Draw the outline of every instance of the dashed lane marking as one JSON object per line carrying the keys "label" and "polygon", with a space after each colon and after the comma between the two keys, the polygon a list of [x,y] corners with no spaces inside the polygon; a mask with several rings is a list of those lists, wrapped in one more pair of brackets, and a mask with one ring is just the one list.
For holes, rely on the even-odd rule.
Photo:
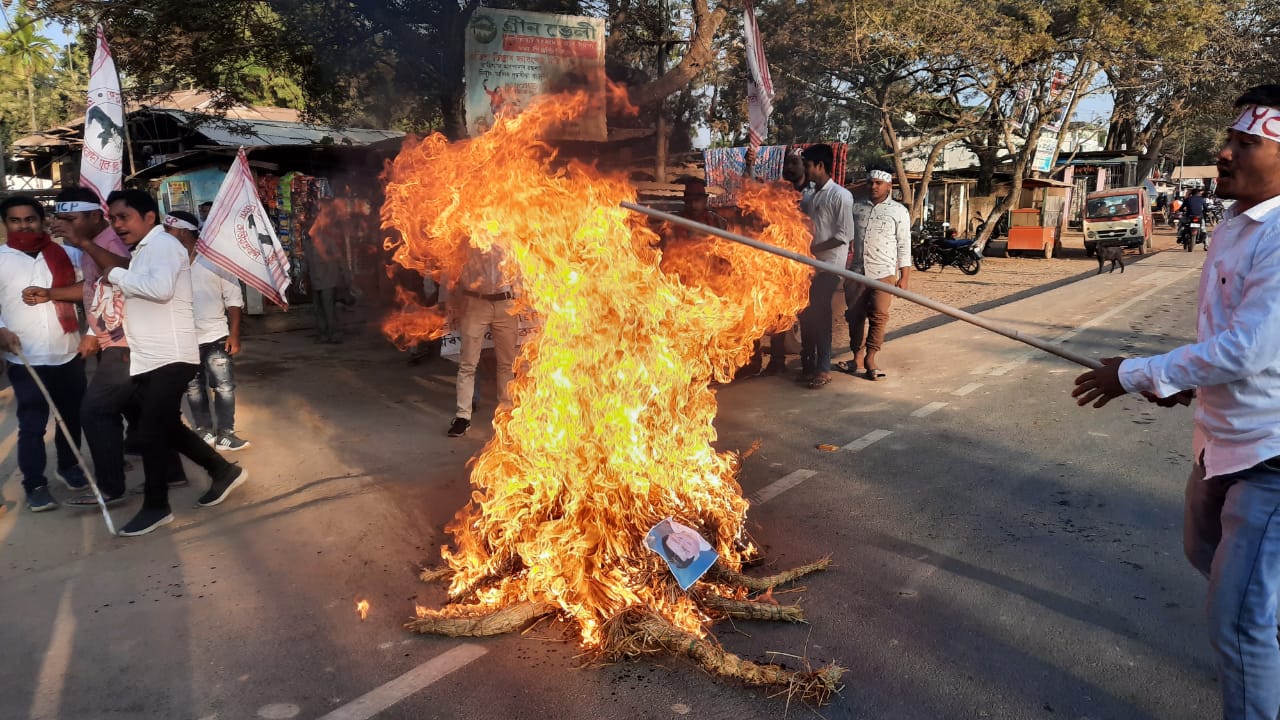
{"label": "dashed lane marking", "polygon": [[951,394],[955,396],[965,396],[983,387],[983,383],[969,383],[953,391]]}
{"label": "dashed lane marking", "polygon": [[815,470],[801,469],[790,473],[759,490],[748,498],[753,506],[758,506],[766,502],[817,474]]}
{"label": "dashed lane marking", "polygon": [[862,450],[892,434],[890,430],[877,429],[843,446],[842,450],[849,452],[858,452]]}
{"label": "dashed lane marking", "polygon": [[921,418],[926,417],[946,407],[949,403],[937,401],[928,404],[910,413],[911,417]]}
{"label": "dashed lane marking", "polygon": [[482,646],[471,644],[464,644],[455,647],[418,666],[398,677],[323,716],[320,720],[366,720],[479,658],[487,652]]}

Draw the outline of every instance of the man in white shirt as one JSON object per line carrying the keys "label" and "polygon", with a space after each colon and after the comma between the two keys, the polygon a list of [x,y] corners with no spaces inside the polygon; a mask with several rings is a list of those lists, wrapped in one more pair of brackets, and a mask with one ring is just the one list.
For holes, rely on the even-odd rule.
{"label": "man in white shirt", "polygon": [[[853,210],[854,238],[848,257],[848,268],[866,276],[908,290],[912,262],[911,257],[910,214],[906,207],[891,198],[893,176],[885,167],[872,167],[868,173],[868,196],[855,201]],[[892,294],[847,279],[844,286],[851,347],[854,357],[848,371],[864,373],[867,379],[874,380],[884,376],[876,360],[877,353],[881,350],[887,330]]]}
{"label": "man in white shirt", "polygon": [[[82,283],[62,288],[31,286],[24,291],[24,300],[30,304],[57,301],[83,302],[88,330],[80,344],[79,355],[83,358],[96,357],[97,362],[81,404],[81,420],[84,436],[92,455],[97,488],[108,505],[124,501],[126,488],[123,418],[128,416],[132,428],[138,425],[133,385],[129,373],[129,350],[123,327],[124,299],[106,280],[97,264],[88,253],[81,253],[79,264],[83,278]],[[122,258],[129,257],[129,251],[107,222],[96,192],[89,188],[72,187],[62,190],[56,197],[52,231],[74,247],[94,244]],[[98,508],[97,496],[91,491],[66,499],[66,504],[75,507]]]}
{"label": "man in white shirt", "polygon": [[[814,191],[802,199],[802,208],[814,224],[811,252],[816,259],[837,266],[844,266],[849,244],[853,240],[852,194],[829,175],[834,164],[834,149],[828,144],[816,144],[805,149],[802,154],[807,179],[813,184]],[[839,283],[839,275],[818,270],[812,278],[808,306],[800,315],[802,342],[802,374],[800,380],[813,389],[824,387],[830,380],[833,320],[831,302]]]}
{"label": "man in white shirt", "polygon": [[456,414],[446,435],[458,438],[470,428],[475,391],[476,372],[487,331],[492,336],[496,365],[498,398],[500,409],[510,407],[508,387],[513,378],[513,364],[518,351],[519,319],[516,313],[516,293],[514,285],[506,276],[507,271],[515,272],[513,267],[504,267],[505,252],[496,242],[486,251],[473,246],[467,247],[468,258],[462,270],[457,291],[449,301],[462,303],[460,330],[461,347],[456,385]]}
{"label": "man in white shirt", "polygon": [[[58,412],[62,417],[78,449],[81,440],[80,407],[86,384],[83,359],[77,354],[81,338],[79,321],[73,302],[25,303],[22,291],[31,286],[66,288],[74,286],[82,279],[78,269],[79,253],[56,244],[45,231],[45,211],[37,201],[27,196],[13,196],[0,203],[0,211],[6,230],[6,244],[0,247],[0,348],[9,364],[7,373],[17,402],[18,437],[17,453],[29,510],[37,513],[58,507],[48,487],[44,438],[51,410],[31,373],[35,373],[48,389]],[[83,490],[89,484],[65,435],[55,428],[58,475],[70,490]],[[25,365],[15,351],[20,348],[31,366]]]}
{"label": "man in white shirt", "polygon": [[1080,405],[1101,407],[1113,398],[1132,391],[1166,407],[1198,401],[1193,434],[1193,468],[1187,485],[1184,524],[1184,550],[1191,563],[1209,578],[1208,607],[1211,641],[1216,652],[1225,719],[1274,720],[1280,712],[1280,647],[1277,643],[1276,601],[1280,590],[1280,388],[1280,85],[1263,85],[1248,90],[1234,103],[1240,112],[1217,159],[1219,196],[1237,201],[1216,229],[1202,269],[1196,342],[1150,358],[1105,358],[1103,368],[1080,375],[1072,394]]}
{"label": "man in white shirt", "polygon": [[[235,389],[232,358],[239,352],[243,296],[239,282],[214,265],[206,258],[197,256],[198,220],[190,213],[175,211],[166,215],[163,224],[168,232],[178,238],[188,252],[191,262],[191,277],[196,331],[199,348],[200,364],[187,390],[187,400],[196,433],[207,443],[222,451],[239,451],[249,447],[250,443],[238,437],[235,432]],[[210,392],[213,396],[213,413],[210,407]]]}
{"label": "man in white shirt", "polygon": [[130,371],[140,403],[138,437],[142,452],[145,479],[143,507],[137,515],[120,529],[120,536],[141,536],[173,521],[168,499],[168,481],[182,473],[179,452],[209,472],[212,486],[197,502],[202,506],[218,505],[247,478],[247,471],[225,460],[181,421],[181,399],[194,374],[199,360],[193,311],[189,255],[181,243],[158,224],[159,211],[154,199],[141,190],[114,191],[107,199],[111,226],[134,253],[128,261],[91,244],[82,246],[107,273],[108,281],[125,295],[125,330],[131,352]]}

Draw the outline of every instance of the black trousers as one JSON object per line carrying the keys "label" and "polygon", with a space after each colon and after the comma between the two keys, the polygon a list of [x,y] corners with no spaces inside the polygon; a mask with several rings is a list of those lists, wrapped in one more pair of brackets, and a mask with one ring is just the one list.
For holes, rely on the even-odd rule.
{"label": "black trousers", "polygon": [[142,455],[145,479],[144,492],[144,507],[168,510],[168,483],[182,472],[179,453],[189,458],[215,478],[229,470],[231,465],[181,421],[181,400],[197,368],[196,364],[184,363],[173,363],[133,377],[139,400],[138,440]]}
{"label": "black trousers", "polygon": [[122,418],[127,418],[132,429],[139,423],[139,409],[135,394],[135,385],[129,373],[129,349],[124,347],[112,347],[99,352],[97,366],[88,386],[81,409],[81,420],[84,435],[92,455],[97,484],[104,496],[110,498],[121,496],[126,490],[124,464],[124,431]]}

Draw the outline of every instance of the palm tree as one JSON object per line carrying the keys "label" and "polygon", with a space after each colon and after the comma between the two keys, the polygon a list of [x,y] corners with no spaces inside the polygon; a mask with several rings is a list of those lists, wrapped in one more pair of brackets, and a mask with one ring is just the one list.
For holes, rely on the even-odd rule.
{"label": "palm tree", "polygon": [[35,101],[35,78],[52,70],[56,63],[57,46],[49,39],[39,34],[39,20],[20,12],[15,17],[10,30],[0,34],[0,62],[6,71],[16,74],[22,74],[25,78],[29,113],[32,134],[39,131]]}

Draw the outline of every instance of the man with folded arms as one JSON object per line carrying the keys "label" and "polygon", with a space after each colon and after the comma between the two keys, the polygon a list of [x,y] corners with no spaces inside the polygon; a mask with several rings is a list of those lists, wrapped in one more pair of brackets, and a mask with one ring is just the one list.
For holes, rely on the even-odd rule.
{"label": "man with folded arms", "polygon": [[[46,478],[45,432],[50,418],[50,408],[33,375],[38,376],[48,390],[77,447],[80,442],[80,406],[85,387],[84,361],[77,353],[81,338],[79,323],[73,301],[33,305],[23,301],[23,290],[34,285],[63,289],[79,287],[78,252],[55,243],[44,228],[45,209],[31,197],[13,196],[0,203],[0,216],[5,224],[7,244],[0,246],[0,348],[9,364],[8,376],[17,404],[18,435],[17,452],[28,509],[35,513],[57,508]],[[58,475],[70,490],[81,490],[89,486],[69,441],[55,428]],[[21,349],[29,366],[18,355],[16,350]]]}
{"label": "man with folded arms", "polygon": [[226,461],[181,421],[181,400],[199,362],[194,319],[189,255],[181,242],[158,225],[159,211],[155,199],[141,190],[121,190],[108,196],[108,216],[114,230],[134,252],[129,261],[88,243],[83,247],[107,273],[107,280],[125,295],[125,329],[131,353],[130,371],[140,402],[138,438],[141,445],[145,479],[143,508],[119,531],[122,536],[141,536],[173,521],[168,498],[168,481],[181,472],[179,452],[205,469],[211,477],[211,488],[197,500],[200,506],[217,505],[249,477],[245,470]]}

